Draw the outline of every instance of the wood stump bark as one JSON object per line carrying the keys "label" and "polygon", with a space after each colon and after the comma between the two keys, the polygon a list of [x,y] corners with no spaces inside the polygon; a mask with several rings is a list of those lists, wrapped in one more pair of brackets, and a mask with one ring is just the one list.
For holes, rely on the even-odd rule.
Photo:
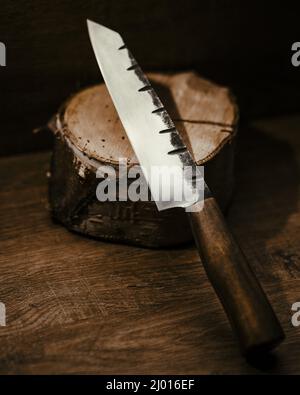
{"label": "wood stump bark", "polygon": [[[61,108],[50,124],[51,129],[55,135],[55,144],[51,165],[51,176],[49,182],[49,199],[53,217],[71,230],[89,236],[109,241],[120,242],[150,247],[172,246],[192,240],[191,230],[183,210],[178,208],[159,212],[154,202],[109,201],[99,202],[96,196],[96,188],[99,181],[95,176],[98,166],[112,165],[117,171],[119,158],[127,158],[129,168],[138,163],[104,83],[86,89],[71,97]],[[219,86],[200,77],[194,72],[163,74],[153,73],[148,75],[151,82],[190,149],[197,164],[205,166],[205,178],[217,199],[222,209],[226,208],[232,195],[233,183],[234,143],[237,129],[238,110],[235,102],[228,88]]]}

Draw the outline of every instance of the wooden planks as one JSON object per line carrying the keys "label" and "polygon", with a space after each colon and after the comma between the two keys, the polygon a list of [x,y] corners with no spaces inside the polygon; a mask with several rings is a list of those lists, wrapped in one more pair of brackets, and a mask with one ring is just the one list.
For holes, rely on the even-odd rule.
{"label": "wooden planks", "polygon": [[42,134],[34,137],[30,131],[45,124],[62,102],[72,93],[87,85],[100,82],[99,72],[90,44],[86,27],[86,18],[94,20],[120,32],[144,70],[181,70],[193,67],[206,77],[223,84],[234,85],[244,114],[262,114],[284,110],[299,109],[299,70],[291,65],[291,46],[298,38],[298,23],[299,7],[284,5],[280,2],[273,2],[272,7],[258,0],[245,3],[238,0],[207,2],[196,0],[163,0],[118,1],[114,0],[85,0],[51,0],[31,0],[29,7],[26,0],[13,1],[1,0],[0,27],[0,41],[7,46],[7,66],[0,69],[0,87],[1,125],[6,132],[1,139],[0,155],[18,153],[50,147],[50,137]]}
{"label": "wooden planks", "polygon": [[0,195],[0,301],[7,305],[7,327],[0,327],[0,373],[7,373],[179,373],[300,373],[300,328],[294,328],[290,323],[292,302],[300,301],[300,265],[299,156],[300,150],[299,117],[261,121],[251,125],[251,133],[244,128],[241,134],[237,164],[237,186],[236,195],[230,211],[229,222],[242,248],[272,301],[287,334],[287,341],[274,353],[274,358],[255,366],[248,365],[240,356],[225,316],[207,280],[194,246],[158,251],[101,242],[84,238],[69,232],[59,225],[52,223],[47,211],[47,195],[46,174],[50,154],[42,153],[0,159],[1,190]]}

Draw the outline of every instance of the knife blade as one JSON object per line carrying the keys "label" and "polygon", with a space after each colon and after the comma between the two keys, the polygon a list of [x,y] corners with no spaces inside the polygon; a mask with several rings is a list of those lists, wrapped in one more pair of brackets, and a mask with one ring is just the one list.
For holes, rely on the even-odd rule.
{"label": "knife blade", "polygon": [[[267,351],[273,348],[283,340],[284,334],[279,322],[264,292],[232,235],[218,206],[207,185],[204,182],[204,205],[201,199],[202,195],[192,177],[187,177],[185,171],[186,166],[196,166],[190,153],[163,104],[155,92],[147,78],[118,33],[97,23],[87,20],[88,30],[93,49],[104,80],[121,121],[143,170],[153,197],[159,210],[169,209],[175,207],[193,207],[188,214],[197,247],[207,274],[221,302],[239,341],[242,353],[247,356]],[[168,175],[168,170],[175,167],[179,170],[176,174],[178,184],[183,185],[187,193],[180,199],[161,200],[158,188],[149,175],[153,166],[163,167]]]}
{"label": "knife blade", "polygon": [[[196,188],[196,180],[191,177],[186,170],[187,166],[195,166],[193,159],[165,108],[152,87],[149,81],[128,49],[119,34],[101,25],[88,21],[88,28],[93,48],[103,77],[119,116],[136,155],[142,168],[158,210],[163,210],[174,207],[188,207],[200,200],[203,193]],[[168,170],[176,173],[173,180],[184,190],[184,194],[172,194],[168,201],[160,198],[165,191],[161,191],[161,185],[151,176],[153,167],[159,168],[164,173],[160,176],[165,179],[168,177]],[[195,169],[193,174],[201,177],[201,173]],[[176,185],[172,189],[176,190]]]}

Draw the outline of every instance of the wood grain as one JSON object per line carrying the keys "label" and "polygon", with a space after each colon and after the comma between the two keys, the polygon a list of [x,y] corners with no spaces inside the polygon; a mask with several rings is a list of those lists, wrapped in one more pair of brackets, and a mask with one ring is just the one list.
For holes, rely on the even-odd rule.
{"label": "wood grain", "polygon": [[299,109],[299,87],[300,72],[290,64],[291,44],[297,40],[299,7],[284,5],[279,2],[273,2],[272,7],[258,0],[245,3],[237,0],[207,2],[196,0],[139,0],[103,0],[99,1],[91,0],[42,0],[31,0],[29,7],[27,0],[1,0],[0,27],[0,40],[7,45],[7,67],[2,67],[0,74],[1,97],[1,125],[6,132],[1,139],[0,154],[9,154],[50,147],[51,139],[47,134],[32,135],[32,130],[45,124],[63,100],[83,87],[99,82],[99,73],[90,44],[86,27],[86,18],[91,19],[120,32],[144,70],[181,70],[191,68],[196,69],[208,78],[223,84],[234,86],[244,113],[264,113],[284,109]]}
{"label": "wood grain", "polygon": [[242,130],[237,161],[237,186],[236,195],[228,217],[231,227],[249,262],[262,284],[283,324],[287,338],[270,359],[250,365],[240,355],[227,320],[204,272],[196,250],[193,246],[178,249],[151,250],[90,240],[68,232],[62,227],[52,223],[47,208],[47,190],[46,173],[48,169],[49,153],[42,153],[0,159],[1,188],[0,195],[0,300],[7,305],[7,327],[0,327],[0,373],[131,373],[135,374],[200,373],[218,374],[235,373],[300,373],[300,328],[293,328],[290,322],[292,302],[300,301],[300,223],[299,198],[300,148],[299,131],[300,117],[260,121]]}

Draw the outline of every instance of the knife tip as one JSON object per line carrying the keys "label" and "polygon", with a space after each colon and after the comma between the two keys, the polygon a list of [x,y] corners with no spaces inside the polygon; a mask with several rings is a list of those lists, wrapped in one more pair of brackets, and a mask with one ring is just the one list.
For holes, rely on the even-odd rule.
{"label": "knife tip", "polygon": [[87,26],[90,33],[93,31],[95,32],[96,31],[108,34],[112,34],[113,33],[119,35],[119,33],[101,24],[95,22],[89,19],[86,19]]}
{"label": "knife tip", "polygon": [[86,22],[89,30],[92,28],[97,26],[98,24],[95,22],[89,19],[86,19]]}

